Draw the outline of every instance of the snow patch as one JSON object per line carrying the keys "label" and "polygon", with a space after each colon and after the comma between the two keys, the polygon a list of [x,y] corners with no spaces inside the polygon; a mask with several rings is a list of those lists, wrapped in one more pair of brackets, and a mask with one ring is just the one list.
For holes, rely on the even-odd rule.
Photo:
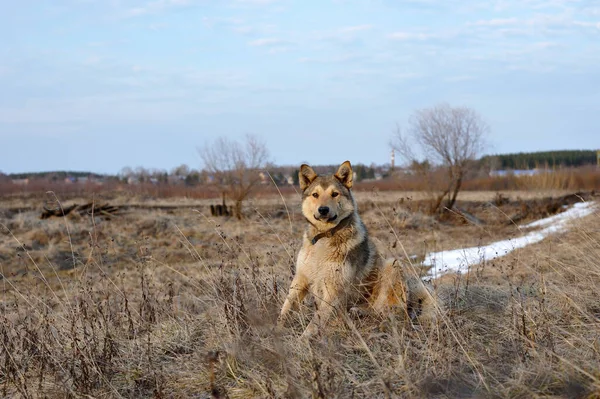
{"label": "snow patch", "polygon": [[595,209],[594,202],[581,202],[575,204],[569,209],[559,214],[524,225],[519,226],[520,229],[527,229],[548,226],[542,229],[530,232],[522,236],[496,242],[483,246],[466,248],[430,253],[426,256],[423,265],[432,267],[429,275],[435,277],[448,272],[466,271],[469,266],[501,257],[515,250],[541,241],[549,235],[566,230],[569,221],[587,216],[593,213]]}

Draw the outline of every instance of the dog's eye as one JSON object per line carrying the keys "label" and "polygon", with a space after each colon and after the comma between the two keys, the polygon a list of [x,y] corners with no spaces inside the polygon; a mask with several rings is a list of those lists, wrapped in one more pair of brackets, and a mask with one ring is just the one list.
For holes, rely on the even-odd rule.
{"label": "dog's eye", "polygon": [[318,193],[314,193],[311,195],[315,198],[318,198],[319,196],[319,194]]}
{"label": "dog's eye", "polygon": [[340,194],[337,192],[332,192],[331,196],[334,198],[338,196]]}

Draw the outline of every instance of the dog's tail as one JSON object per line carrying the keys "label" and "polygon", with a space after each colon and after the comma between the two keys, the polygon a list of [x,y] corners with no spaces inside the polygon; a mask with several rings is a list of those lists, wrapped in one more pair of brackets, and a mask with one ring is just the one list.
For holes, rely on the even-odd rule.
{"label": "dog's tail", "polygon": [[381,313],[390,308],[397,307],[405,308],[407,303],[408,293],[405,281],[404,271],[401,266],[400,262],[394,258],[390,258],[385,260],[379,274],[377,283],[373,292],[373,301],[372,305],[375,310]]}
{"label": "dog's tail", "polygon": [[438,311],[438,303],[436,295],[431,285],[425,282],[418,276],[414,272],[403,266],[400,260],[395,258],[390,258],[385,260],[381,271],[379,285],[380,292],[376,297],[373,307],[378,311],[382,311],[386,308],[393,307],[401,307],[409,318],[413,319],[417,317],[422,321],[435,319]]}

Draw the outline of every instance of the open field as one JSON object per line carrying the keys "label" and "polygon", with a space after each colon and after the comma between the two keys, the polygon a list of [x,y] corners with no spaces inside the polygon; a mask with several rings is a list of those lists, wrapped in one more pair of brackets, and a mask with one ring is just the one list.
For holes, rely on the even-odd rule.
{"label": "open field", "polygon": [[[433,282],[445,305],[435,325],[420,325],[398,314],[384,320],[374,316],[339,318],[314,343],[297,340],[311,312],[310,303],[295,320],[295,324],[279,332],[273,326],[289,284],[304,224],[299,211],[300,197],[292,193],[258,198],[247,203],[245,220],[211,217],[208,207],[215,199],[159,199],[115,193],[96,194],[95,201],[121,207],[115,215],[85,213],[41,219],[42,206],[59,207],[55,196],[7,196],[0,198],[0,269],[3,276],[0,321],[0,390],[5,397],[228,397],[232,398],[261,397],[371,398],[376,397],[600,397],[600,385],[600,228],[599,212],[573,223],[570,230],[471,269],[469,273],[447,275]],[[518,226],[554,214],[583,199],[596,202],[597,197],[588,193],[583,197],[564,191],[462,192],[455,211],[438,220],[423,213],[425,193],[362,190],[355,194],[364,220],[384,255],[402,258],[407,265],[433,251],[481,245],[522,234]],[[59,198],[61,207],[88,202],[92,199],[83,196]]]}

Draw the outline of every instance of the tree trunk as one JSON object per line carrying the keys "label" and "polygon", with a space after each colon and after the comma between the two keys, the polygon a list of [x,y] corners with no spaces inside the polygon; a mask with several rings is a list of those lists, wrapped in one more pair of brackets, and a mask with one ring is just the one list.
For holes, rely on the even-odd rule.
{"label": "tree trunk", "polygon": [[436,214],[440,210],[441,204],[446,195],[448,194],[449,190],[446,190],[438,196],[435,200],[435,202],[432,202],[430,210],[430,214],[432,215]]}
{"label": "tree trunk", "polygon": [[462,177],[460,174],[454,185],[454,189],[452,195],[447,204],[447,209],[452,209],[456,201],[457,196],[462,184]]}
{"label": "tree trunk", "polygon": [[234,212],[235,216],[238,220],[241,220],[242,218],[242,201],[240,200],[236,200],[234,208]]}

